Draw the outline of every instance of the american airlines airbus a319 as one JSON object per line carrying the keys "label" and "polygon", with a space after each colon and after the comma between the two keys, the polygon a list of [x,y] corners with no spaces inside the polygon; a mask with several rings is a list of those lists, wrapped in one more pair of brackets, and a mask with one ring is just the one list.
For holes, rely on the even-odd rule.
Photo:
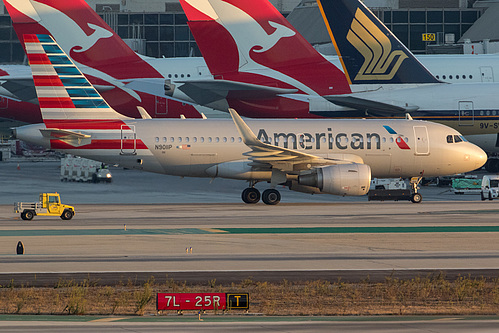
{"label": "american airlines airbus a319", "polygon": [[[49,35],[23,35],[44,123],[24,126],[14,130],[17,138],[52,149],[108,163],[118,163],[125,167],[178,176],[242,179],[249,181],[250,186],[243,191],[242,198],[246,203],[257,203],[261,194],[252,186],[259,181],[269,182],[271,187],[263,192],[262,199],[266,204],[277,204],[281,196],[274,186],[285,185],[294,190],[311,193],[324,193],[340,195],[363,195],[368,193],[371,177],[410,177],[422,175],[437,176],[470,171],[483,166],[487,157],[480,148],[468,142],[455,130],[440,124],[408,119],[390,120],[259,120],[243,121],[235,111],[230,110],[233,120],[199,120],[133,119],[123,116],[110,107]],[[413,195],[413,202],[420,202],[422,197],[417,191]]]}

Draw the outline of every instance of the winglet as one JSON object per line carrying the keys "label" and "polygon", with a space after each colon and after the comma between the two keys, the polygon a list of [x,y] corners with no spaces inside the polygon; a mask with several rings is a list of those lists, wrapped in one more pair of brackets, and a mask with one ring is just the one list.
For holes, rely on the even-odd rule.
{"label": "winglet", "polygon": [[152,119],[152,118],[149,114],[143,107],[139,106],[137,106],[137,108],[140,114],[142,119]]}
{"label": "winglet", "polygon": [[239,132],[243,139],[243,142],[247,145],[258,145],[261,143],[253,132],[235,110],[231,108],[228,109],[228,110]]}

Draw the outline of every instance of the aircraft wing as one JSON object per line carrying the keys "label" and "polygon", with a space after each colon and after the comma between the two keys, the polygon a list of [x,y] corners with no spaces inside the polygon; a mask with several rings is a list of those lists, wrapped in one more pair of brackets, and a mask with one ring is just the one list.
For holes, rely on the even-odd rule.
{"label": "aircraft wing", "polygon": [[0,96],[4,97],[11,98],[21,101],[27,102],[38,103],[32,76],[27,77],[0,77],[0,86],[8,92],[3,94],[1,89],[0,91]]}
{"label": "aircraft wing", "polygon": [[227,80],[191,80],[187,81],[176,81],[184,84],[179,89],[186,93],[193,88],[201,89],[212,92],[221,96],[226,96],[230,94],[230,97],[234,98],[257,99],[263,99],[283,94],[290,94],[298,92],[298,89],[286,89],[260,85]]}
{"label": "aircraft wing", "polygon": [[327,100],[337,105],[351,108],[367,113],[371,114],[375,116],[380,116],[387,117],[385,116],[403,115],[407,113],[413,112],[419,109],[419,107],[414,105],[398,105],[376,101],[357,97],[353,96],[347,96],[332,95],[328,96],[322,96]]}
{"label": "aircraft wing", "polygon": [[139,79],[127,80],[126,86],[131,89],[163,97],[168,96],[172,97],[174,89],[178,89],[186,95],[195,103],[204,106],[220,110],[227,110],[228,106],[225,98],[244,99],[264,99],[283,94],[292,94],[298,92],[298,89],[286,89],[267,86],[240,82],[227,80],[194,80],[174,81],[173,83],[168,80],[155,78]]}
{"label": "aircraft wing", "polygon": [[363,162],[361,158],[354,155],[344,158],[323,158],[319,156],[309,154],[299,151],[280,147],[261,142],[234,109],[229,108],[229,112],[244,142],[252,150],[244,154],[252,160],[252,166],[261,167],[270,165],[273,168],[292,173],[298,173],[303,170],[307,170],[311,168],[326,165],[346,164]]}

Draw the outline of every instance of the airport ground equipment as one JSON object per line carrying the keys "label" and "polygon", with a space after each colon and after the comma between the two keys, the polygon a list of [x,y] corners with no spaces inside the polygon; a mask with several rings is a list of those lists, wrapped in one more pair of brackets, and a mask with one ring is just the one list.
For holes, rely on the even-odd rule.
{"label": "airport ground equipment", "polygon": [[422,200],[422,195],[418,192],[419,188],[418,186],[422,180],[422,176],[410,178],[410,189],[407,189],[406,183],[400,179],[374,179],[372,180],[370,189],[368,193],[368,201],[386,201],[390,200],[395,201],[404,200],[408,200],[414,203],[420,203]]}
{"label": "airport ground equipment", "polygon": [[88,159],[75,156],[69,154],[65,157],[61,159],[60,178],[61,181],[89,182],[98,183],[102,182],[111,183],[112,181],[112,175],[109,169],[103,163]]}
{"label": "airport ground equipment", "polygon": [[455,194],[478,194],[481,190],[482,179],[473,178],[469,178],[471,177],[467,176],[464,178],[456,178],[452,180],[452,188]]}
{"label": "airport ground equipment", "polygon": [[65,220],[69,220],[75,215],[75,211],[73,206],[66,205],[61,203],[60,196],[58,193],[41,193],[39,197],[39,202],[32,203],[16,202],[14,205],[14,209],[15,213],[20,213],[23,220],[32,220],[36,216],[60,216],[61,219]]}
{"label": "airport ground equipment", "polygon": [[407,189],[399,189],[391,190],[379,189],[369,190],[368,197],[368,201],[388,201],[411,200],[412,196],[411,195],[411,191]]}
{"label": "airport ground equipment", "polygon": [[499,175],[484,175],[482,179],[481,186],[481,199],[482,201],[487,199],[492,200],[499,197]]}

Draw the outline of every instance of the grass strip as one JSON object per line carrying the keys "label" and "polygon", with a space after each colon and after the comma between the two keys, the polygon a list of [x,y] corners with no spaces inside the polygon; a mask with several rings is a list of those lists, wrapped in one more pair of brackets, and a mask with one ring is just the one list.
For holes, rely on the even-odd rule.
{"label": "grass strip", "polygon": [[172,235],[195,234],[298,234],[344,234],[348,233],[352,234],[365,233],[470,233],[499,232],[499,226],[423,226],[419,227],[297,227],[275,228],[220,228],[212,229],[190,228],[154,229],[135,229],[131,228],[123,229],[68,229],[46,230],[0,230],[0,237],[16,237],[39,236],[83,236],[106,235],[110,236],[117,235]]}
{"label": "grass strip", "polygon": [[[131,316],[156,315],[155,300],[157,292],[242,292],[250,294],[250,313],[268,316],[419,316],[427,315],[436,316],[458,316],[499,315],[499,279],[460,277],[451,281],[445,278],[445,274],[431,274],[406,280],[388,277],[381,283],[370,282],[368,278],[358,283],[350,283],[322,280],[299,282],[291,282],[286,280],[276,283],[254,281],[249,277],[240,282],[226,285],[217,284],[215,279],[208,281],[204,284],[191,285],[181,281],[175,281],[167,276],[151,276],[148,282],[138,285],[131,281],[125,281],[113,286],[99,286],[96,281],[85,280],[81,281],[62,280],[53,286],[41,288],[18,285],[13,281],[8,285],[0,286],[0,315],[78,315],[101,316]],[[92,320],[103,319],[94,316]],[[235,310],[230,313],[241,314]]]}

